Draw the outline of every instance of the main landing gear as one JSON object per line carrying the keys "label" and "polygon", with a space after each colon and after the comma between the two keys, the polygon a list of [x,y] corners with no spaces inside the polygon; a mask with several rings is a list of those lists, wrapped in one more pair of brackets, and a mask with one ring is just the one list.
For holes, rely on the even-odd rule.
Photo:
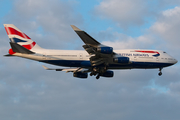
{"label": "main landing gear", "polygon": [[159,68],[160,73],[159,71],[158,75],[161,76],[162,75],[162,71],[161,73],[162,68]]}
{"label": "main landing gear", "polygon": [[[99,79],[100,78],[100,74],[99,73],[92,72],[90,73],[90,76],[96,76],[96,79]],[[97,76],[96,76],[97,75]]]}
{"label": "main landing gear", "polygon": [[96,77],[97,81],[100,77],[100,76],[99,73]]}
{"label": "main landing gear", "polygon": [[107,70],[107,66],[103,66],[105,67],[95,67],[93,68],[91,74],[90,72],[90,76],[96,76],[96,79],[99,79],[102,73],[105,73]]}

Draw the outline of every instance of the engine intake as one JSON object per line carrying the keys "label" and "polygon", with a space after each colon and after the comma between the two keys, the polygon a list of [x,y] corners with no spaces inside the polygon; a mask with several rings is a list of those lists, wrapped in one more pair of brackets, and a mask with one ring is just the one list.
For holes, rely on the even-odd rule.
{"label": "engine intake", "polygon": [[112,71],[107,71],[105,72],[100,74],[100,76],[105,77],[113,77],[114,76],[114,72]]}
{"label": "engine intake", "polygon": [[125,64],[130,62],[128,57],[116,57],[118,58],[114,58],[113,61],[116,63],[121,63]]}
{"label": "engine intake", "polygon": [[99,52],[105,54],[112,54],[113,52],[113,48],[111,47],[99,47],[97,48],[97,52]]}
{"label": "engine intake", "polygon": [[87,78],[89,76],[87,75],[89,74],[80,72],[76,72],[72,75],[75,77],[80,78]]}

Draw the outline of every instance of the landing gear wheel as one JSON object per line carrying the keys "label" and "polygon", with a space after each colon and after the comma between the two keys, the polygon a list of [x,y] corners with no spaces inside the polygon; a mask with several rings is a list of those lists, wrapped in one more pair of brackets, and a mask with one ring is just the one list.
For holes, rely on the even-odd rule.
{"label": "landing gear wheel", "polygon": [[158,75],[161,76],[162,75],[162,71],[161,73],[162,68],[159,68],[160,73],[159,71]]}
{"label": "landing gear wheel", "polygon": [[160,73],[157,75],[161,76],[162,74],[162,72],[158,72]]}
{"label": "landing gear wheel", "polygon": [[91,72],[90,75],[91,76],[94,74]]}
{"label": "landing gear wheel", "polygon": [[97,74],[96,79],[99,79],[101,77],[98,75]]}
{"label": "landing gear wheel", "polygon": [[90,76],[94,76],[98,73],[93,72],[92,73],[91,71]]}

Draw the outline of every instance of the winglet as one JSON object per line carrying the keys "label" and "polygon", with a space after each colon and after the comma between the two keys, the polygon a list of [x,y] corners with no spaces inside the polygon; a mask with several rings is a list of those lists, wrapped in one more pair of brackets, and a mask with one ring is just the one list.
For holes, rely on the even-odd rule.
{"label": "winglet", "polygon": [[49,70],[49,68],[47,68],[47,67],[42,65],[43,68],[47,70]]}
{"label": "winglet", "polygon": [[74,31],[83,31],[81,30],[75,26],[73,25],[70,26],[72,27]]}
{"label": "winglet", "polygon": [[74,32],[75,31],[85,44],[93,46],[97,46],[101,44],[93,38],[85,32],[86,31],[81,30],[75,26],[73,25],[70,26],[73,28]]}

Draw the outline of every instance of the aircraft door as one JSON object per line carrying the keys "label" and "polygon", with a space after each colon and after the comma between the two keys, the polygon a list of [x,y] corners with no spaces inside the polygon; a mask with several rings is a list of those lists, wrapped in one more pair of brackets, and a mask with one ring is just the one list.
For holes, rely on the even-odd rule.
{"label": "aircraft door", "polygon": [[134,60],[135,61],[137,61],[137,57],[135,55]]}
{"label": "aircraft door", "polygon": [[83,59],[83,54],[81,52],[79,55],[79,59]]}
{"label": "aircraft door", "polygon": [[159,61],[159,59],[160,58],[156,57],[156,61]]}
{"label": "aircraft door", "polygon": [[47,59],[46,54],[47,53],[43,53],[42,58],[43,56],[43,60],[46,60]]}

